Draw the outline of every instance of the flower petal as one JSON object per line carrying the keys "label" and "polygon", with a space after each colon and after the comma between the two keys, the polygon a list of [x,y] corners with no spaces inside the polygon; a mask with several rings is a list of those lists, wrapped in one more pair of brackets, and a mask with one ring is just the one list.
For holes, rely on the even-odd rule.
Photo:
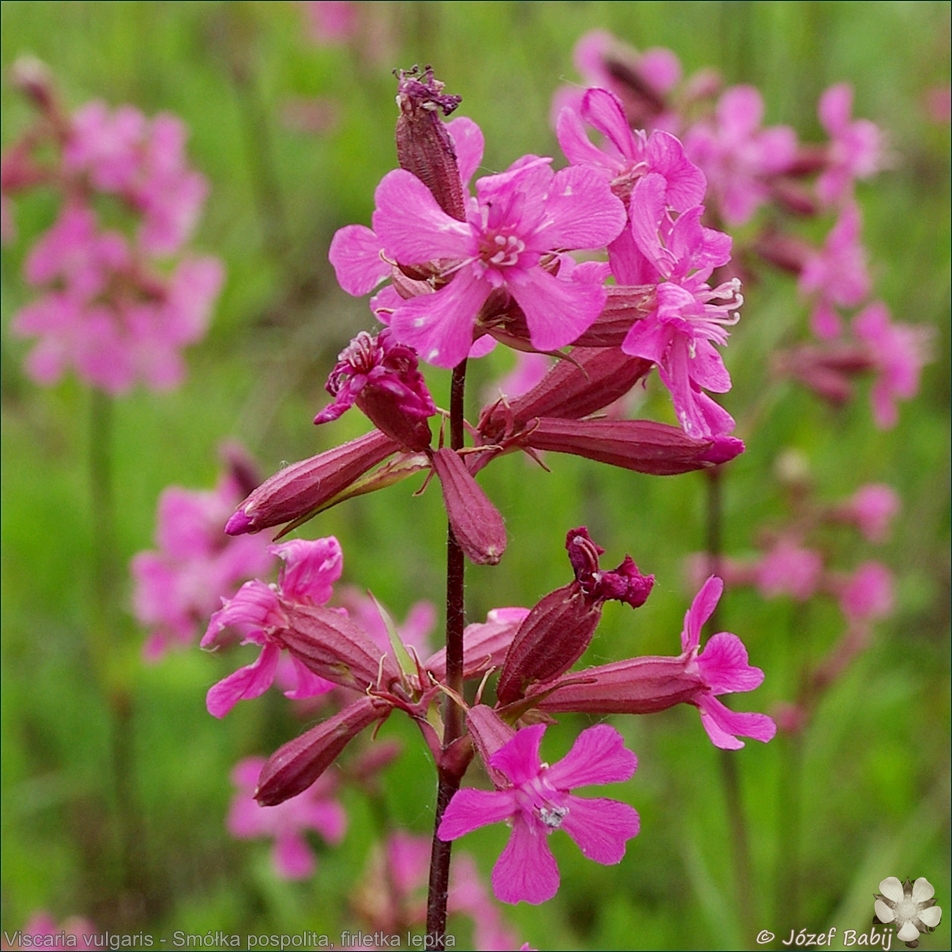
{"label": "flower petal", "polygon": [[303,837],[297,831],[279,834],[273,847],[272,858],[278,875],[282,878],[292,880],[308,878],[313,872],[315,865],[314,855]]}
{"label": "flower petal", "polygon": [[445,124],[445,128],[453,142],[461,180],[465,188],[480,164],[482,160],[484,148],[484,136],[478,124],[468,117],[458,117]]}
{"label": "flower petal", "polygon": [[925,877],[920,877],[914,882],[912,890],[912,898],[915,903],[920,904],[934,897],[935,893],[934,888]]}
{"label": "flower petal", "polygon": [[887,898],[898,903],[904,899],[904,893],[902,884],[897,877],[888,877],[879,883],[880,892]]}
{"label": "flower petal", "polygon": [[463,267],[449,284],[434,294],[421,296],[408,300],[394,311],[390,325],[396,339],[415,348],[423,360],[436,366],[451,368],[468,356],[471,346],[476,315],[491,291],[491,285],[477,277],[470,267]]}
{"label": "flower petal", "polygon": [[571,343],[593,324],[601,312],[607,298],[607,292],[603,287],[585,282],[560,280],[537,267],[513,276],[507,280],[508,289],[521,307],[526,317],[532,345],[541,351],[554,350]]}
{"label": "flower petal", "polygon": [[381,243],[373,231],[362,225],[351,225],[339,229],[333,237],[328,255],[340,285],[346,292],[354,296],[361,296],[368,293],[390,274],[390,265],[380,257]]}
{"label": "flower petal", "polygon": [[586,729],[579,735],[568,754],[545,772],[545,780],[558,789],[567,791],[577,787],[628,780],[634,773],[637,767],[637,758],[633,752],[624,747],[624,740],[619,732],[606,723]]}
{"label": "flower petal", "polygon": [[542,824],[530,825],[519,815],[515,820],[512,834],[506,847],[494,866],[492,880],[494,894],[501,901],[514,904],[524,900],[531,904],[540,904],[552,898],[558,891],[560,880],[557,865],[548,845],[546,831]]}
{"label": "flower petal", "polygon": [[682,650],[686,652],[699,646],[701,629],[713,613],[723,592],[723,582],[719,577],[711,575],[707,580],[695,597],[691,606],[685,616],[684,627],[681,638]]}
{"label": "flower petal", "polygon": [[402,169],[395,169],[383,177],[375,193],[376,209],[372,216],[373,227],[385,250],[391,257],[403,264],[422,264],[433,259],[462,258],[468,257],[473,239],[471,227],[466,223],[455,220],[442,210],[429,190],[415,175]]}
{"label": "flower petal", "polygon": [[567,798],[568,812],[562,821],[561,828],[570,835],[587,858],[605,865],[615,865],[624,857],[627,841],[639,833],[640,821],[637,812],[629,805],[608,799],[585,799],[571,796]]}
{"label": "flower petal", "polygon": [[928,908],[920,910],[918,914],[918,918],[922,923],[930,928],[935,928],[941,919],[942,912],[941,907],[933,906]]}
{"label": "flower petal", "polygon": [[895,920],[895,911],[887,905],[883,900],[877,899],[874,903],[874,910],[877,917],[882,924],[890,923]]}
{"label": "flower petal", "polygon": [[763,670],[748,665],[748,654],[746,648],[740,638],[731,633],[721,632],[710,638],[697,660],[704,681],[715,695],[724,693],[749,691],[758,687],[764,680]]}
{"label": "flower petal", "polygon": [[913,942],[917,940],[919,935],[919,931],[913,923],[912,921],[908,921],[901,927],[896,936],[899,941],[908,942]]}
{"label": "flower petal", "polygon": [[546,724],[536,724],[518,731],[513,739],[497,751],[490,759],[490,766],[503,772],[515,786],[533,781],[538,777],[541,766],[539,751],[542,738],[546,729]]}
{"label": "flower petal", "polygon": [[445,810],[438,831],[439,839],[446,841],[453,840],[483,826],[511,819],[517,809],[513,795],[510,791],[487,791],[467,788],[456,792]]}
{"label": "flower petal", "polygon": [[732,711],[711,695],[701,698],[696,702],[701,714],[702,724],[712,742],[721,749],[738,749],[746,745],[736,735],[749,737],[766,742],[773,738],[776,732],[776,724],[769,716],[758,713],[736,712]]}
{"label": "flower petal", "polygon": [[545,250],[558,249],[592,249],[602,247],[617,237],[626,224],[627,217],[624,205],[612,192],[603,175],[591,169],[580,166],[568,166],[555,174],[546,203],[546,215],[553,223],[542,230],[546,244]]}
{"label": "flower petal", "polygon": [[265,644],[257,660],[251,665],[242,668],[211,687],[207,694],[206,703],[209,713],[218,718],[223,718],[239,700],[257,697],[264,693],[272,683],[280,656],[280,648],[273,644]]}

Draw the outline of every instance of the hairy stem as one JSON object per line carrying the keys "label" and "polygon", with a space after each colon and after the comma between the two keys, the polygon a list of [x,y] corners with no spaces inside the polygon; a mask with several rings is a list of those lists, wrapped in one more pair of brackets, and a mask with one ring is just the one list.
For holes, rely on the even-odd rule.
{"label": "hairy stem", "polygon": [[[447,805],[461,783],[461,776],[450,773],[440,764],[431,858],[427,912],[427,948],[443,949],[445,945],[448,887],[452,844],[439,839],[437,832]],[[446,630],[446,677],[448,686],[460,696],[463,689],[463,632],[465,625],[465,556],[448,525],[447,536]],[[466,363],[465,359],[453,370],[450,403],[450,447],[456,451],[464,446],[464,406]],[[452,698],[446,697],[443,714],[444,726],[443,751],[463,734],[463,714]]]}

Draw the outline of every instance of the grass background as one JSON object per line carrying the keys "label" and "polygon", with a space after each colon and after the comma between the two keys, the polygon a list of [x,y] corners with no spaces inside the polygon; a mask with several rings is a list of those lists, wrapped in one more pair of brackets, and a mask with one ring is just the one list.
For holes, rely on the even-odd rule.
{"label": "grass background", "polygon": [[[393,67],[429,62],[486,133],[485,170],[500,170],[522,153],[558,154],[547,113],[553,89],[574,76],[570,50],[583,31],[602,26],[641,48],[669,46],[689,71],[708,66],[763,90],[769,122],[789,122],[805,140],[819,139],[816,98],[832,82],[853,82],[856,114],[879,122],[889,137],[891,168],[859,190],[876,289],[900,320],[935,326],[935,361],[924,371],[922,391],[890,432],[873,428],[864,391],[848,408],[835,412],[789,387],[745,436],[749,450],[729,471],[725,485],[725,551],[749,553],[761,527],[782,520],[786,503],[773,474],[777,458],[790,448],[806,456],[820,499],[836,500],[872,479],[896,486],[905,506],[888,546],[874,550],[845,534],[835,540],[845,569],[879,556],[897,572],[897,607],[868,650],[826,697],[805,737],[750,744],[735,757],[745,807],[753,877],[745,899],[731,863],[733,831],[719,758],[689,708],[616,723],[641,761],[636,777],[610,794],[636,805],[643,825],[620,867],[588,864],[565,836],[551,839],[564,879],[556,901],[503,911],[520,937],[538,948],[752,948],[755,931],[868,929],[873,894],[884,876],[927,876],[941,906],[949,902],[949,128],[927,121],[927,89],[949,82],[949,7],[942,3],[362,3],[389,33],[383,52],[314,46],[293,3],[2,3],[2,142],[7,146],[31,118],[9,83],[9,65],[23,52],[49,63],[71,108],[94,98],[179,114],[191,129],[190,154],[213,186],[196,245],[225,259],[229,277],[209,337],[190,351],[188,383],[172,395],[136,392],[114,405],[114,485],[120,560],[152,545],[156,499],[164,486],[210,487],[221,441],[238,438],[269,472],[362,431],[355,414],[319,432],[309,425],[335,354],[357,330],[371,325],[365,303],[338,290],[325,253],[338,226],[369,220],[375,183],[393,166]],[[327,932],[356,927],[346,899],[365,868],[378,820],[369,798],[351,791],[347,839],[322,853],[314,880],[289,884],[274,878],[265,842],[233,842],[224,831],[231,765],[241,756],[270,752],[299,728],[279,696],[240,706],[221,724],[204,712],[204,690],[235,663],[187,651],[151,667],[140,663],[141,632],[127,613],[115,620],[109,678],[127,700],[124,796],[134,805],[134,864],[117,861],[114,726],[86,646],[93,619],[93,519],[88,500],[90,395],[73,380],[38,390],[20,370],[27,343],[2,337],[2,928],[17,929],[40,907],[61,918],[82,913],[111,931]],[[653,480],[560,456],[551,475],[507,457],[485,472],[484,484],[506,518],[510,544],[502,565],[468,573],[471,620],[497,605],[526,604],[565,581],[564,531],[584,522],[616,562],[628,551],[659,583],[637,619],[609,605],[591,659],[674,652],[689,594],[682,582],[682,558],[704,546],[704,480],[698,475]],[[417,598],[440,599],[443,527],[438,493],[412,498],[406,483],[325,514],[303,534],[337,534],[345,548],[345,580],[370,589],[400,617]],[[722,624],[743,637],[767,681],[745,706],[763,711],[795,693],[804,663],[820,658],[840,634],[840,614],[827,603],[803,607],[737,590],[725,600]],[[766,387],[769,352],[805,324],[791,282],[770,277],[745,291],[747,303],[725,358],[736,383],[726,402],[739,421]],[[393,718],[382,734],[405,739],[406,755],[386,771],[380,788],[384,813],[414,832],[429,833],[435,786],[429,761],[412,729]],[[25,249],[56,213],[48,194],[17,203],[18,241],[2,253],[2,324],[29,298],[20,276]],[[290,99],[319,96],[335,103],[337,126],[324,134],[295,132],[283,118]],[[500,826],[464,840],[487,876],[507,834]],[[501,352],[472,368],[470,398],[510,365]],[[565,751],[584,722],[568,718],[545,739],[549,762]],[[429,374],[438,404],[447,402],[448,374]],[[922,947],[949,947],[947,921]],[[646,414],[666,419],[667,404],[652,396]],[[115,583],[126,601],[130,582],[123,571]]]}

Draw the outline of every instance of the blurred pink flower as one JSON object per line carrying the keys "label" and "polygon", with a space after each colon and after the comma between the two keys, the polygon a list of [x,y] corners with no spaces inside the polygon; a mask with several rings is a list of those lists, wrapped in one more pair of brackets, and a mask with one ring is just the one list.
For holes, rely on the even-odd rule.
{"label": "blurred pink flower", "polygon": [[824,92],[818,104],[818,117],[831,139],[827,150],[827,166],[817,180],[816,189],[821,200],[828,204],[849,196],[855,179],[868,178],[881,169],[884,149],[882,131],[871,121],[862,119],[852,120],[853,89],[849,84],[843,83],[831,87]]}
{"label": "blurred pink flower", "polygon": [[344,837],[347,821],[345,811],[335,796],[336,782],[332,774],[324,774],[302,793],[274,806],[261,806],[254,798],[258,777],[265,762],[264,758],[252,757],[240,761],[232,771],[231,778],[238,790],[232,800],[227,821],[228,832],[237,839],[274,837],[272,858],[276,874],[282,879],[302,879],[311,876],[315,867],[315,856],[304,835],[307,830],[317,831],[329,844],[338,845]]}
{"label": "blurred pink flower", "polygon": [[212,492],[202,492],[170,487],[163,491],[159,501],[156,535],[157,551],[141,552],[132,559],[131,569],[134,581],[133,606],[137,621],[153,630],[143,648],[147,660],[158,660],[172,645],[185,646],[192,644],[201,624],[221,604],[221,600],[234,595],[240,582],[266,572],[272,561],[267,538],[253,535],[233,537],[224,534],[224,524],[244,492],[232,475],[225,475]]}
{"label": "blurred pink flower", "polygon": [[358,4],[344,0],[310,0],[302,4],[305,10],[310,28],[310,37],[317,45],[333,45],[346,43],[356,36],[358,29]]}
{"label": "blurred pink flower", "polygon": [[[59,924],[45,911],[38,911],[33,914],[21,930],[12,933],[3,931],[3,949],[33,949],[38,948],[60,950],[88,947],[95,947],[94,943],[101,938],[101,934],[90,920],[78,917],[72,917]],[[14,940],[8,944],[7,938]]]}
{"label": "blurred pink flower", "polygon": [[891,522],[898,512],[901,506],[900,498],[893,488],[884,484],[865,484],[859,488],[846,505],[844,512],[856,522],[864,536],[871,542],[882,542],[887,536]]}
{"label": "blurred pink flower", "polygon": [[788,170],[796,157],[797,139],[794,130],[786,125],[761,128],[764,109],[763,100],[758,90],[751,86],[736,86],[726,90],[718,102],[713,120],[697,122],[684,134],[684,147],[688,155],[704,172],[723,219],[731,226],[743,225],[771,195],[770,180]]}
{"label": "blurred pink flower", "polygon": [[[340,594],[339,603],[346,608],[349,615],[371,638],[384,653],[392,652],[385,623],[373,599],[353,588],[345,588]],[[429,641],[437,622],[437,612],[434,603],[422,599],[411,606],[403,623],[396,626],[404,645],[415,650],[421,659],[429,654]]]}
{"label": "blurred pink flower", "polygon": [[933,333],[931,328],[891,322],[890,310],[881,302],[872,303],[854,317],[852,327],[854,335],[866,344],[876,367],[876,380],[872,387],[871,396],[874,420],[881,429],[891,428],[898,421],[897,400],[913,398],[918,391],[921,368],[930,358],[930,347]]}
{"label": "blurred pink flower", "polygon": [[870,281],[866,265],[866,254],[860,238],[861,219],[859,209],[855,202],[845,204],[836,223],[831,230],[822,248],[817,250],[804,261],[798,284],[801,294],[813,297],[815,302],[810,324],[815,335],[825,340],[840,334],[840,320],[833,306],[850,307],[858,305],[869,295]]}
{"label": "blurred pink flower", "polygon": [[885,617],[891,613],[894,605],[893,584],[893,575],[884,565],[874,560],[862,564],[852,575],[844,585],[839,595],[840,607],[850,621],[868,621]]}
{"label": "blurred pink flower", "polygon": [[493,892],[500,901],[515,903],[524,900],[535,905],[551,899],[559,889],[559,872],[547,842],[547,836],[561,827],[574,839],[586,857],[606,865],[614,865],[623,859],[626,841],[639,833],[639,814],[629,805],[606,799],[582,799],[569,792],[574,787],[628,780],[638,766],[635,755],[625,748],[620,733],[605,724],[582,731],[567,756],[550,767],[540,761],[539,750],[546,727],[542,724],[524,728],[490,757],[489,766],[509,780],[509,786],[493,791],[466,789],[457,791],[444,813],[437,835],[445,841],[453,840],[487,824],[504,821],[512,824],[512,836],[492,871]]}
{"label": "blurred pink flower", "polygon": [[[248,582],[212,616],[201,644],[203,648],[214,647],[224,629],[233,626],[243,633],[243,644],[253,643],[261,646],[260,656],[252,665],[241,668],[210,688],[207,697],[208,711],[217,717],[224,717],[239,700],[258,697],[272,685],[284,645],[275,635],[288,627],[283,603],[311,606],[324,606],[331,597],[333,584],[340,578],[343,564],[342,553],[337,538],[327,537],[311,541],[300,539],[268,547],[268,553],[284,560],[277,586],[270,586],[256,579]],[[293,699],[312,697],[329,691],[334,685],[307,668],[296,655],[292,657],[298,684],[284,695]]]}
{"label": "blurred pink flower", "polygon": [[823,562],[821,554],[815,550],[802,547],[791,541],[782,539],[766,553],[755,568],[756,584],[764,598],[770,598],[785,594],[799,601],[806,601],[817,591],[823,571]]}

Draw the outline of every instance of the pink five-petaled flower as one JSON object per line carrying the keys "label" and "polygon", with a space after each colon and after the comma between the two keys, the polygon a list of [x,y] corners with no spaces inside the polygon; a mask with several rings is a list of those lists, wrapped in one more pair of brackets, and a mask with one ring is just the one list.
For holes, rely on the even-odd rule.
{"label": "pink five-petaled flower", "polygon": [[[259,657],[252,665],[241,668],[210,688],[207,695],[207,708],[212,715],[221,718],[240,700],[261,696],[273,682],[283,646],[273,634],[287,626],[281,599],[306,606],[325,605],[331,596],[333,583],[341,577],[343,557],[337,538],[329,537],[316,540],[297,540],[270,546],[268,552],[284,560],[277,586],[270,586],[258,580],[248,582],[212,616],[201,646],[207,648],[215,644],[217,637],[226,627],[233,626],[243,633],[243,643],[255,643],[262,647]],[[293,656],[297,687],[284,693],[288,698],[297,699],[315,696],[330,690],[333,685],[308,669],[297,657]]]}
{"label": "pink five-petaled flower", "polygon": [[728,693],[750,691],[759,686],[764,678],[763,671],[748,664],[747,650],[739,638],[732,633],[720,632],[709,639],[703,651],[699,651],[701,628],[712,615],[723,591],[723,581],[716,576],[710,576],[695,597],[686,615],[681,640],[683,652],[689,657],[685,672],[699,675],[708,690],[691,700],[700,710],[702,724],[714,745],[723,749],[739,749],[745,745],[736,735],[748,736],[761,741],[769,741],[776,733],[776,724],[765,714],[731,712],[716,696]]}
{"label": "pink five-petaled flower", "polygon": [[743,300],[736,277],[712,289],[707,282],[715,268],[730,261],[731,237],[700,225],[704,207],[696,204],[673,219],[666,195],[668,186],[664,176],[651,172],[635,183],[630,206],[633,243],[617,244],[618,253],[612,255],[612,270],[619,284],[632,285],[657,282],[656,307],[645,319],[635,322],[621,346],[625,353],[655,362],[664,385],[670,391],[680,425],[688,435],[696,439],[726,434],[733,428],[733,419],[702,391],[725,392],[731,388],[731,379],[714,344],[725,345],[729,335],[724,326],[736,323]]}
{"label": "pink five-petaled flower", "polygon": [[262,757],[250,757],[239,762],[232,771],[232,781],[238,789],[232,801],[227,820],[228,832],[237,839],[274,837],[272,857],[276,874],[282,879],[302,879],[311,875],[315,867],[314,855],[304,835],[306,830],[313,829],[332,845],[343,840],[348,818],[334,794],[337,781],[326,773],[302,793],[274,806],[260,806],[254,798],[258,778],[265,761]]}
{"label": "pink five-petaled flower", "polygon": [[488,766],[508,779],[510,785],[493,791],[466,789],[457,792],[445,811],[437,835],[447,842],[490,823],[506,821],[512,824],[512,834],[492,873],[493,892],[500,901],[515,903],[524,900],[535,905],[551,899],[559,889],[559,871],[546,839],[555,829],[564,828],[587,857],[605,865],[617,864],[624,857],[626,841],[639,833],[639,814],[626,804],[607,799],[582,799],[569,792],[575,787],[629,780],[638,765],[635,755],[624,747],[620,733],[605,724],[582,731],[567,756],[550,767],[540,761],[539,750],[546,725],[536,725],[522,729],[490,757]]}
{"label": "pink five-petaled flower", "polygon": [[559,279],[542,267],[542,258],[552,252],[600,248],[614,239],[625,225],[625,210],[599,172],[574,166],[552,173],[550,159],[525,155],[503,173],[477,180],[477,198],[468,202],[467,221],[457,221],[441,209],[427,187],[411,173],[398,169],[387,174],[377,188],[373,226],[387,256],[406,267],[436,262],[443,277],[453,279],[434,294],[424,294],[397,305],[390,322],[396,338],[415,347],[426,362],[452,368],[470,353],[477,314],[493,290],[504,288],[524,311],[532,346],[545,352],[569,344],[594,322],[606,301],[606,289],[592,282]]}

